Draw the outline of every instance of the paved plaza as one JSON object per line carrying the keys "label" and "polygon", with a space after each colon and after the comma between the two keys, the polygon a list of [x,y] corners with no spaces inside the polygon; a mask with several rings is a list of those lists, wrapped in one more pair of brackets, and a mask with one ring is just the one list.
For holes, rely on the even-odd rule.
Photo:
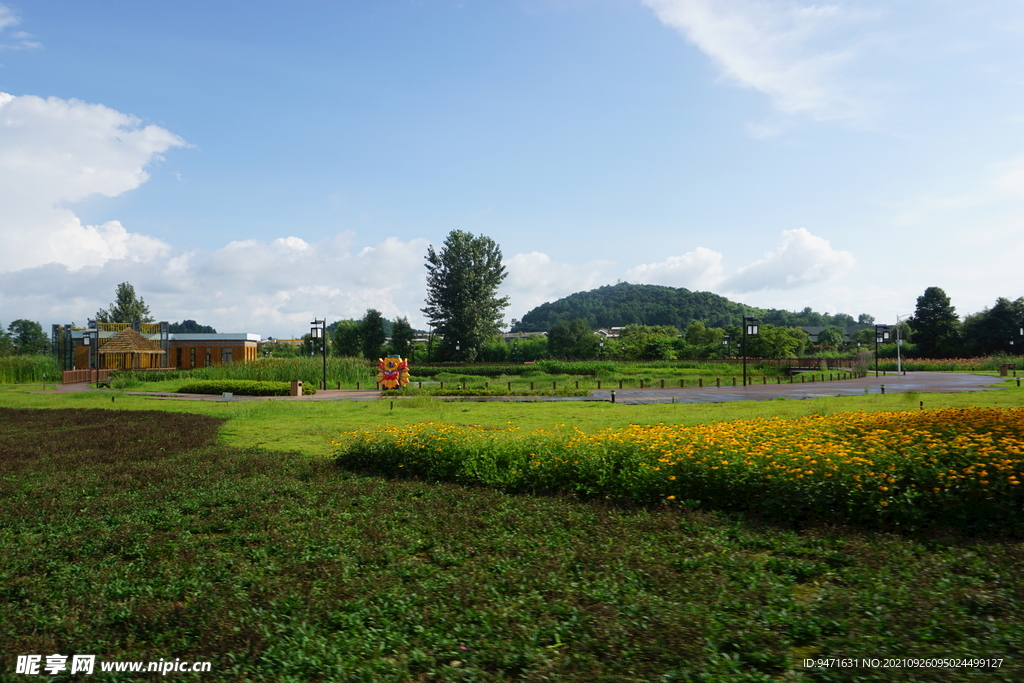
{"label": "paved plaza", "polygon": [[[914,372],[900,375],[894,373],[857,379],[743,386],[714,386],[677,388],[615,389],[592,390],[589,397],[479,397],[455,398],[451,400],[490,401],[611,401],[614,391],[616,403],[630,404],[679,403],[712,403],[743,400],[802,399],[870,394],[884,393],[931,392],[943,393],[998,390],[1001,379],[993,376],[962,373],[928,372]],[[233,396],[233,401],[275,400],[292,401],[361,401],[378,400],[380,395],[378,391],[332,390],[319,390],[315,395],[299,397],[261,397]],[[165,392],[129,392],[124,393],[170,400],[190,400],[223,401],[220,395],[177,394]],[[86,384],[59,385],[56,389],[38,393],[59,393],[85,391],[110,391],[93,389]]]}

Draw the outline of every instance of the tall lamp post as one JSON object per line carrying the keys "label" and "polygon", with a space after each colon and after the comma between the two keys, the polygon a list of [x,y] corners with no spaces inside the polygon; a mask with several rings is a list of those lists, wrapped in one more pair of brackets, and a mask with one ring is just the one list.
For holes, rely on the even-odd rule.
{"label": "tall lamp post", "polygon": [[885,325],[875,324],[875,365],[876,377],[879,377],[878,358],[878,347],[879,343],[884,343],[889,341],[890,335],[890,325]]}
{"label": "tall lamp post", "polygon": [[747,336],[758,336],[758,326],[759,320],[752,316],[743,315],[744,324],[743,335],[743,384],[747,387]]}
{"label": "tall lamp post", "polygon": [[323,362],[323,370],[322,389],[327,390],[327,354],[326,331],[326,319],[316,319],[309,324],[311,324],[311,338],[314,340],[319,339],[321,342]]}
{"label": "tall lamp post", "polygon": [[98,383],[99,364],[98,361],[98,333],[97,320],[88,318],[87,323],[88,327],[85,331],[83,339],[84,345],[90,347],[87,362],[87,366],[91,368],[95,368],[95,382]]}

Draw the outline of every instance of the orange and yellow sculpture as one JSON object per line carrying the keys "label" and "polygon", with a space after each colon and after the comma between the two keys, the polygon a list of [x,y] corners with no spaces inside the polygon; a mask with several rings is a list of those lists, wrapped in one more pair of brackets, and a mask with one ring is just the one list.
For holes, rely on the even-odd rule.
{"label": "orange and yellow sculpture", "polygon": [[409,383],[408,361],[403,359],[397,355],[390,355],[385,358],[378,359],[378,365],[379,371],[377,376],[377,380],[384,389],[393,389],[397,387],[404,387]]}

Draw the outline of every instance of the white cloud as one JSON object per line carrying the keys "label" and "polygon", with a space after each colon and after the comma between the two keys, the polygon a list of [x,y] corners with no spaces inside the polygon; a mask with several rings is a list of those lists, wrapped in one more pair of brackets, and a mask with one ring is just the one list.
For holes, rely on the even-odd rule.
{"label": "white cloud", "polygon": [[766,254],[764,258],[744,267],[718,284],[720,292],[741,293],[774,289],[784,290],[800,288],[821,283],[844,274],[852,268],[856,260],[850,252],[834,250],[828,241],[812,234],[804,228],[782,231],[782,246],[777,250]]}
{"label": "white cloud", "polygon": [[16,270],[55,262],[73,269],[102,264],[111,259],[150,260],[169,252],[169,245],[157,239],[129,232],[116,220],[97,226],[83,225],[74,212],[61,206],[97,194],[114,197],[137,187],[148,179],[145,168],[169,148],[185,145],[181,139],[163,128],[152,125],[145,126],[136,118],[103,106],[72,100],[0,94],[0,207],[0,271]]}
{"label": "white cloud", "polygon": [[699,247],[693,251],[677,256],[670,256],[665,261],[639,265],[626,272],[626,280],[675,287],[684,287],[692,290],[701,291],[709,289],[721,280],[723,254],[703,247]]}
{"label": "white cloud", "polygon": [[[34,40],[32,36],[28,33],[23,31],[16,31],[4,38],[0,45],[0,50],[14,50],[40,48],[41,44]],[[0,35],[9,27],[17,26],[20,21],[14,12],[4,4],[0,3]]]}
{"label": "white cloud", "polygon": [[518,253],[505,261],[508,276],[500,289],[500,295],[511,297],[511,306],[508,310],[509,317],[519,318],[534,307],[576,292],[592,289],[608,283],[604,273],[615,264],[610,261],[594,261],[584,264],[573,264],[554,262],[548,254],[540,252]]}
{"label": "white cloud", "polygon": [[73,269],[55,262],[0,275],[0,308],[6,315],[50,322],[82,322],[112,300],[117,283],[130,281],[159,320],[195,319],[223,331],[249,331],[271,336],[302,335],[314,317],[325,317],[329,320],[361,317],[368,308],[378,308],[388,319],[406,315],[416,325],[421,325],[425,274],[423,260],[428,243],[420,238],[405,242],[392,237],[352,254],[349,250],[353,235],[344,232],[315,244],[293,236],[266,241],[255,240],[236,241],[211,252],[194,251],[173,256],[161,255],[146,263],[129,259],[111,259],[102,264]]}
{"label": "white cloud", "polygon": [[[661,22],[679,31],[693,44],[713,59],[725,77],[739,85],[766,93],[779,110],[788,114],[806,114],[819,119],[846,118],[862,114],[866,103],[852,92],[852,83],[841,78],[841,72],[858,54],[860,47],[841,33],[844,29],[875,15],[855,11],[843,4],[802,4],[788,0],[739,0],[728,2],[713,0],[644,0]],[[777,126],[756,129],[755,134],[764,135],[777,130]]]}

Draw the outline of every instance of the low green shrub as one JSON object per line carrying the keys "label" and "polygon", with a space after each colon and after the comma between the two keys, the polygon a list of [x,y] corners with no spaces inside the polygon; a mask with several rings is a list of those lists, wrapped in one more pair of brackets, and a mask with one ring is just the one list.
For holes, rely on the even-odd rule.
{"label": "low green shrub", "polygon": [[[315,357],[261,358],[249,361],[240,361],[222,365],[173,370],[114,370],[113,377],[130,378],[142,382],[157,382],[183,379],[206,380],[230,380],[281,381],[302,380],[305,387],[312,385],[318,386],[323,377],[322,358]],[[377,372],[376,365],[363,360],[344,357],[329,357],[327,364],[327,375],[328,387],[337,383],[352,384],[372,381]]]}
{"label": "low green shrub", "polygon": [[[288,396],[290,392],[290,382],[246,380],[205,380],[185,384],[178,388],[178,393],[209,394],[218,394],[227,392],[240,395],[257,396]],[[315,384],[303,385],[303,395],[312,395],[316,393]]]}
{"label": "low green shrub", "polygon": [[441,374],[451,374],[477,376],[494,377],[505,375],[514,376],[521,375],[536,367],[532,365],[486,365],[474,366],[452,365],[445,366],[439,365],[414,365],[410,366],[410,374],[415,377],[434,377]]}
{"label": "low green shrub", "polygon": [[451,396],[462,397],[540,396],[583,397],[591,395],[588,389],[577,389],[565,388],[553,390],[509,390],[505,388],[495,388],[491,389],[479,388],[450,388],[430,387],[421,389],[408,387],[401,390],[386,390],[382,392],[382,396]]}

